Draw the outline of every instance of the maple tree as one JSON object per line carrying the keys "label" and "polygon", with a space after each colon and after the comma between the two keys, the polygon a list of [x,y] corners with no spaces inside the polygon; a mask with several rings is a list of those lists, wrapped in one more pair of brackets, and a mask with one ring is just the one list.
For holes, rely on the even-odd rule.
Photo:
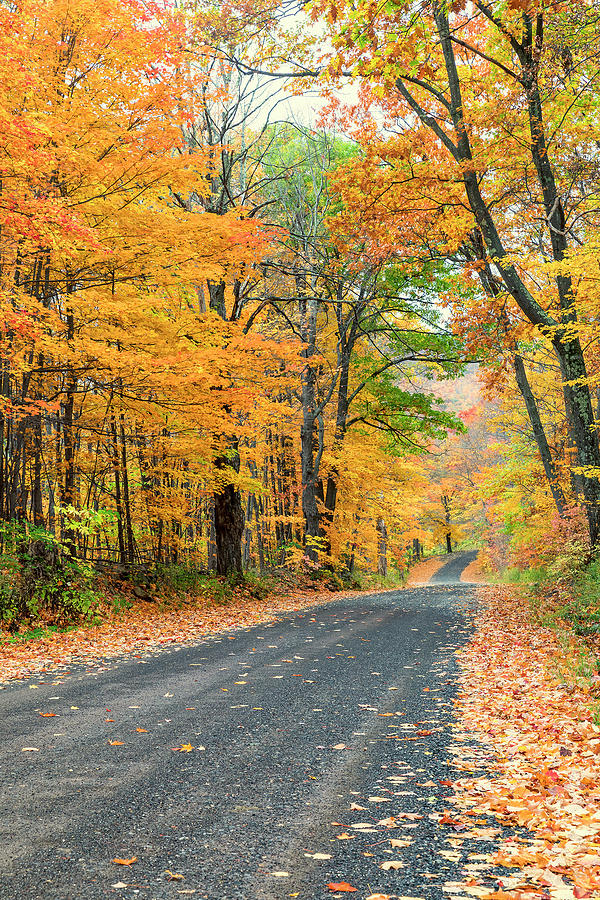
{"label": "maple tree", "polygon": [[[591,158],[596,88],[594,40],[595,16],[585,3],[447,3],[424,2],[417,18],[410,3],[383,5],[314,2],[313,15],[326,15],[337,51],[328,71],[334,79],[344,68],[363,81],[358,104],[340,111],[332,98],[332,115],[365,147],[365,164],[349,168],[345,190],[354,207],[353,226],[369,238],[373,252],[395,251],[407,256],[422,255],[451,261],[457,277],[452,295],[456,306],[464,306],[463,322],[481,333],[495,331],[512,357],[548,477],[555,486],[557,478],[519,359],[518,343],[534,341],[554,355],[554,382],[562,393],[563,419],[575,453],[571,462],[577,500],[586,515],[591,543],[598,541],[599,455],[592,400],[596,356],[587,343],[594,329],[590,316],[594,293],[586,281],[590,248],[595,246],[595,202],[596,168]],[[564,39],[577,20],[577,38]],[[474,277],[482,282],[483,294],[473,290]],[[565,505],[557,487],[555,502]]]}
{"label": "maple tree", "polygon": [[[2,612],[10,621],[48,611],[58,616],[90,615],[95,605],[87,562],[128,577],[138,570],[175,567],[239,576],[244,568],[301,563],[350,573],[357,565],[386,573],[390,556],[402,571],[416,517],[403,513],[413,480],[403,462],[408,453],[457,425],[426,387],[433,372],[457,373],[462,365],[455,338],[448,334],[432,299],[445,277],[422,262],[403,267],[396,252],[373,256],[370,245],[347,226],[346,204],[337,193],[337,172],[363,155],[354,144],[297,126],[269,124],[279,100],[252,78],[250,62],[273,72],[293,40],[296,50],[311,42],[284,33],[281,13],[270,4],[201,4],[188,8],[107,1],[106,5],[28,2],[2,11],[3,80],[2,105],[7,137],[2,150],[1,215],[2,369],[0,423],[0,507],[5,574],[20,573],[16,588],[5,589]],[[19,56],[11,50],[15,33],[23,46]],[[146,575],[139,594],[155,589]]]}
{"label": "maple tree", "polygon": [[[74,8],[58,3],[40,8],[34,3],[4,14],[3,40],[10,71],[4,82],[4,110],[11,111],[14,140],[3,148],[2,201],[3,402],[2,417],[2,517],[8,522],[25,522],[31,512],[33,525],[59,529],[70,556],[101,539],[103,521],[100,509],[114,504],[120,561],[131,565],[140,539],[135,518],[145,506],[150,522],[150,536],[158,561],[177,550],[189,500],[202,469],[211,481],[219,476],[208,428],[221,432],[224,413],[243,415],[256,396],[247,386],[265,371],[264,342],[250,338],[198,310],[196,285],[247,265],[262,243],[255,227],[235,214],[223,218],[182,208],[169,198],[195,189],[210,167],[209,153],[182,153],[181,131],[199,101],[198,85],[182,57],[181,30],[185,24],[168,11],[153,19],[144,5],[114,3],[110,13],[86,2]],[[198,431],[200,406],[205,430],[193,449],[181,446],[181,437]],[[11,55],[12,28],[22,32],[23,59]],[[239,360],[224,367],[221,348],[225,345],[242,355],[242,373]],[[172,504],[174,490],[183,491],[181,513]],[[182,404],[177,395],[182,389],[191,392],[190,402]],[[190,449],[197,459],[190,470]]]}
{"label": "maple tree", "polygon": [[[410,277],[395,268],[393,258],[372,265],[363,247],[337,227],[339,204],[330,187],[330,174],[356,153],[352,145],[297,127],[281,129],[270,154],[263,159],[263,167],[271,177],[266,196],[275,199],[273,225],[285,226],[278,253],[269,258],[261,309],[267,309],[283,329],[291,329],[301,341],[305,360],[299,395],[302,411],[300,451],[302,484],[302,504],[309,559],[317,561],[320,549],[331,550],[332,540],[339,546],[340,520],[336,521],[339,485],[347,482],[356,464],[348,450],[352,443],[364,453],[365,444],[358,432],[371,435],[369,443],[389,458],[390,453],[404,453],[423,434],[440,434],[456,421],[436,405],[433,395],[409,387],[411,373],[438,370],[458,371],[461,364],[452,339],[421,300],[420,290],[427,282],[427,275]],[[369,518],[375,522],[385,514],[385,508]],[[343,453],[343,466],[336,458]],[[362,515],[355,509],[354,521]]]}

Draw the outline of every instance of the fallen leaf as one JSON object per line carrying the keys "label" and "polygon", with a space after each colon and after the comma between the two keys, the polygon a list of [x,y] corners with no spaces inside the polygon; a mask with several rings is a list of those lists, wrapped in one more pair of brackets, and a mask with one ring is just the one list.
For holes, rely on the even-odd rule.
{"label": "fallen leaf", "polygon": [[439,818],[439,824],[455,825],[459,825],[463,824],[458,820],[452,817],[448,812],[449,811],[444,811],[443,815]]}
{"label": "fallen leaf", "polygon": [[23,747],[21,752],[39,752],[39,748],[35,747]]}
{"label": "fallen leaf", "polygon": [[119,882],[112,884],[111,887],[116,889],[129,887],[128,886],[125,882],[120,881]]}
{"label": "fallen leaf", "polygon": [[270,873],[272,875],[270,876],[279,877],[290,877],[290,873],[285,871],[275,871]]}
{"label": "fallen leaf", "polygon": [[126,866],[130,866],[138,860],[135,856],[129,859],[115,858],[111,861],[116,864]]}
{"label": "fallen leaf", "polygon": [[143,728],[136,728],[136,732],[139,733],[148,733],[148,730]]}
{"label": "fallen leaf", "polygon": [[57,714],[53,712],[49,712],[45,713],[43,712],[41,712],[38,714],[42,717],[55,717],[58,715]]}
{"label": "fallen leaf", "polygon": [[347,840],[354,839],[355,835],[351,835],[347,833],[342,833],[336,836],[338,840]]}
{"label": "fallen leaf", "polygon": [[182,874],[174,873],[170,870],[166,870],[164,874],[168,876],[171,881],[179,880],[183,880],[184,879],[184,875]]}
{"label": "fallen leaf", "polygon": [[192,745],[188,743],[189,744],[184,744],[180,747],[178,747],[170,748],[174,751],[179,752],[190,752],[194,749]]}
{"label": "fallen leaf", "polygon": [[329,854],[319,853],[314,853],[316,854],[312,854],[312,858],[318,860],[328,860],[332,858],[333,857]]}
{"label": "fallen leaf", "polygon": [[327,884],[328,889],[333,892],[357,892],[358,889],[346,882],[332,883]]}
{"label": "fallen leaf", "polygon": [[406,866],[402,861],[398,860],[388,860],[381,864],[380,863],[380,868],[385,871],[401,869]]}
{"label": "fallen leaf", "polygon": [[367,897],[366,900],[391,900],[391,899],[390,895],[378,893],[376,894],[372,894]]}
{"label": "fallen leaf", "polygon": [[332,747],[332,749],[337,750],[342,750],[347,749],[347,745],[346,745],[343,743],[338,743]]}
{"label": "fallen leaf", "polygon": [[117,746],[124,745],[124,743],[123,741],[115,740],[109,740],[108,743],[112,746]]}

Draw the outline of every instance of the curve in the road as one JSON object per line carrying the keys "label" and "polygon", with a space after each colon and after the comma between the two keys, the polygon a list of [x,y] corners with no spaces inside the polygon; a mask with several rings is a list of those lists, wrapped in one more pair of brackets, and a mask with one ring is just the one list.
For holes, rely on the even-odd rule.
{"label": "curve in the road", "polygon": [[461,574],[477,557],[478,552],[476,551],[466,551],[456,552],[451,555],[448,562],[437,571],[430,579],[428,583],[438,585],[453,585],[461,582]]}

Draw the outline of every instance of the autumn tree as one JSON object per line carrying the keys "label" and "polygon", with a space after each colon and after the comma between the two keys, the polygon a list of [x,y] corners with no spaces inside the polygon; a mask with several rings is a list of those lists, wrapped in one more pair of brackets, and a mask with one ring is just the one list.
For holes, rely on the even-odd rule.
{"label": "autumn tree", "polygon": [[[248,262],[256,245],[255,229],[234,217],[197,216],[174,203],[175,194],[188,192],[209,169],[208,153],[181,154],[181,130],[198,101],[197,85],[183,61],[180,20],[163,12],[154,20],[143,5],[112,3],[110,13],[84,1],[75,6],[26,4],[10,12],[3,10],[7,74],[3,84],[4,106],[12,124],[3,152],[2,207],[2,297],[5,320],[12,323],[4,332],[2,493],[4,518],[23,520],[31,513],[34,523],[52,528],[59,513],[63,518],[63,536],[74,553],[73,518],[65,512],[85,501],[85,446],[97,441],[97,453],[107,452],[117,513],[120,558],[133,562],[132,486],[128,469],[134,447],[140,457],[142,494],[162,492],[163,475],[154,486],[145,455],[155,456],[151,435],[140,436],[149,411],[158,412],[157,443],[167,449],[173,438],[165,422],[180,405],[173,396],[172,370],[178,365],[179,385],[193,388],[190,409],[205,402],[204,421],[208,425],[220,385],[220,374],[209,382],[191,374],[216,365],[220,342],[232,338],[208,316],[200,320],[193,285]],[[8,50],[12,28],[19,32],[25,65]],[[91,459],[91,497],[104,466]],[[181,355],[196,352],[190,366],[180,364]]]}
{"label": "autumn tree", "polygon": [[440,434],[454,423],[452,418],[436,407],[435,399],[410,388],[410,373],[430,367],[459,370],[461,364],[453,341],[432,312],[428,295],[429,273],[403,275],[392,259],[371,261],[366,247],[336,225],[340,206],[330,180],[345,161],[356,155],[356,146],[325,133],[312,133],[298,126],[282,128],[262,167],[272,175],[264,195],[273,199],[272,224],[282,228],[279,252],[262,264],[267,273],[261,307],[281,317],[302,342],[304,362],[298,398],[301,404],[302,503],[309,559],[316,561],[334,521],[340,476],[336,459],[352,426],[371,432],[374,444],[405,449],[427,434]]}
{"label": "autumn tree", "polygon": [[[595,114],[596,15],[585,3],[445,3],[429,0],[415,19],[411,4],[403,3],[375,10],[368,4],[315,3],[312,9],[328,14],[339,55],[332,69],[347,65],[355,75],[366,78],[368,102],[379,105],[395,135],[389,142],[371,143],[371,170],[385,198],[384,233],[390,234],[390,221],[406,222],[400,243],[412,253],[418,245],[434,255],[458,258],[462,246],[474,235],[484,249],[484,260],[465,265],[466,276],[489,264],[503,296],[530,330],[550,345],[558,363],[565,416],[576,453],[574,468],[580,479],[582,503],[592,544],[598,540],[600,488],[597,475],[600,458],[584,349],[590,296],[579,279],[596,223],[595,198],[597,175],[592,156]],[[368,224],[374,233],[383,233],[372,210]],[[377,124],[367,115],[366,133],[372,138]],[[390,172],[377,171],[377,159],[385,159]]]}

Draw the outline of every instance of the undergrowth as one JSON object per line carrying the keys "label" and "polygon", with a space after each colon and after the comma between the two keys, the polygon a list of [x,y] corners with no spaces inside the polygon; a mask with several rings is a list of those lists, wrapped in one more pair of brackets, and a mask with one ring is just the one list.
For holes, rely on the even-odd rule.
{"label": "undergrowth", "polygon": [[502,580],[514,586],[527,601],[537,624],[553,630],[562,653],[551,663],[552,674],[563,683],[575,685],[590,696],[590,707],[595,722],[600,725],[600,701],[598,697],[600,690],[600,559],[566,552],[557,554],[550,563],[523,569],[512,567],[503,572]]}

